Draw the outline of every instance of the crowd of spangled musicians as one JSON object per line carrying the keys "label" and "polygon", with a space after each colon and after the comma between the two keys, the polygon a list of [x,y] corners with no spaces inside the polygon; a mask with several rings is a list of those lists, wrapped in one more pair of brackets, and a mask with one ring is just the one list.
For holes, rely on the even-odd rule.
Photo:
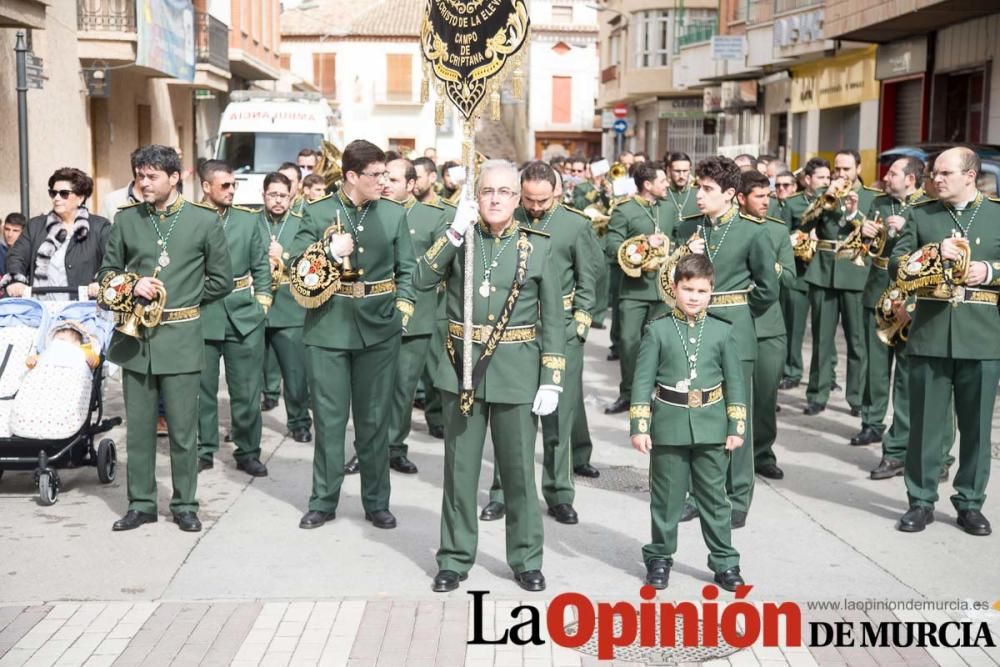
{"label": "crowd of spangled musicians", "polygon": [[[444,479],[435,592],[455,590],[476,561],[478,522],[506,518],[507,560],[521,588],[542,591],[543,519],[535,483],[535,445],[539,420],[544,448],[541,487],[548,515],[563,524],[576,524],[573,475],[597,478],[582,391],[583,347],[591,328],[611,327],[610,360],[621,361],[620,396],[604,412],[628,415],[631,445],[650,456],[652,535],[642,551],[649,585],[667,587],[680,522],[699,517],[715,582],[730,591],[743,582],[730,531],[746,525],[756,474],[779,481],[784,475],[775,453],[777,394],[803,382],[803,339],[808,316],[813,338],[805,415],[820,414],[833,391],[843,391],[860,428],[850,445],[883,447],[871,479],[904,478],[909,509],[898,519],[897,530],[917,533],[934,520],[939,484],[948,479],[957,424],[959,446],[951,499],[962,531],[989,536],[991,525],[981,512],[990,470],[990,427],[1000,371],[1000,204],[977,190],[978,156],[966,147],[947,149],[927,164],[908,156],[891,163],[879,190],[861,184],[856,150],[809,160],[797,174],[768,156],[711,157],[698,162],[672,151],[659,162],[626,151],[611,164],[574,157],[520,164],[486,158],[469,177],[453,163],[435,164],[433,150],[411,160],[359,139],[338,152],[306,150],[264,179],[260,210],[232,205],[237,179],[224,161],[200,163],[197,193],[181,195],[181,157],[169,146],[145,145],[131,155],[133,182],[108,196],[103,217],[87,210],[94,182],[78,168],[58,169],[48,180],[52,211],[28,220],[14,213],[3,222],[4,288],[7,296],[23,296],[27,285],[82,286],[119,320],[107,358],[121,367],[126,416],[128,510],[112,527],[119,532],[157,521],[155,455],[157,435],[169,436],[173,491],[169,509],[180,530],[199,531],[197,481],[221,449],[217,394],[222,363],[228,387],[235,466],[251,476],[268,475],[261,457],[262,414],[284,399],[290,437],[314,444],[312,490],[299,527],[313,530],[335,519],[344,475],[360,472],[364,517],[379,529],[397,526],[390,508],[390,471],[417,474],[406,445],[415,404],[424,411],[431,435],[444,439]],[[480,512],[476,501],[486,432],[492,436],[495,463],[489,503]],[[847,346],[846,388],[835,384],[837,320]],[[344,446],[349,413],[354,425],[354,455]]]}

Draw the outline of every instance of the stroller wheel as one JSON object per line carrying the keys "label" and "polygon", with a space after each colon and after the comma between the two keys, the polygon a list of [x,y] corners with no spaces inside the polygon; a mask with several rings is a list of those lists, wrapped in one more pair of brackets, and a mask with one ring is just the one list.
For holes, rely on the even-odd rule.
{"label": "stroller wheel", "polygon": [[44,506],[52,506],[56,501],[59,488],[59,479],[55,471],[46,471],[39,474],[38,477],[39,503]]}
{"label": "stroller wheel", "polygon": [[114,481],[116,477],[117,463],[116,448],[112,439],[103,439],[99,444],[97,450],[97,469],[98,477],[101,483],[108,484]]}

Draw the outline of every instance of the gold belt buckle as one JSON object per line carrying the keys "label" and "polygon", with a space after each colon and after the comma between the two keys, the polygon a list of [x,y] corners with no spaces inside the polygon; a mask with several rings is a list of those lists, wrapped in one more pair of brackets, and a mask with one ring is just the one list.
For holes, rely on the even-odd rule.
{"label": "gold belt buckle", "polygon": [[365,284],[362,282],[356,282],[352,284],[352,297],[357,298],[363,298],[365,294]]}
{"label": "gold belt buckle", "polygon": [[688,408],[700,408],[702,405],[702,394],[701,390],[689,390],[688,395]]}
{"label": "gold belt buckle", "polygon": [[954,286],[952,289],[952,296],[951,300],[953,306],[956,306],[964,301],[965,297],[966,291],[964,286]]}
{"label": "gold belt buckle", "polygon": [[492,334],[494,329],[493,325],[485,325],[481,327],[481,335],[480,342],[485,344]]}

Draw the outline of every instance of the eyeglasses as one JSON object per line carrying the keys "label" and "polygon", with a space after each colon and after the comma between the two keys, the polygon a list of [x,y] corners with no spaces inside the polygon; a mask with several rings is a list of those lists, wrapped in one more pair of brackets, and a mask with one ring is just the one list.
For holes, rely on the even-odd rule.
{"label": "eyeglasses", "polygon": [[388,177],[387,171],[380,171],[382,172],[371,173],[365,172],[361,172],[361,175],[367,176],[376,180],[380,180]]}
{"label": "eyeglasses", "polygon": [[264,194],[265,198],[275,200],[284,200],[290,198],[290,194],[281,193],[277,192],[270,192]]}
{"label": "eyeglasses", "polygon": [[942,177],[947,178],[955,174],[961,174],[972,170],[937,170],[931,173],[932,178]]}
{"label": "eyeglasses", "polygon": [[787,183],[778,182],[775,187],[778,188],[790,188],[794,187],[794,183],[790,183],[786,182]]}
{"label": "eyeglasses", "polygon": [[71,194],[76,194],[73,190],[67,189],[63,189],[59,190],[49,189],[48,192],[50,198],[55,199],[57,196],[63,199],[68,199]]}
{"label": "eyeglasses", "polygon": [[498,189],[490,188],[483,188],[479,190],[479,198],[484,199],[492,199],[495,197],[503,201],[508,200],[519,193],[509,188],[502,188]]}

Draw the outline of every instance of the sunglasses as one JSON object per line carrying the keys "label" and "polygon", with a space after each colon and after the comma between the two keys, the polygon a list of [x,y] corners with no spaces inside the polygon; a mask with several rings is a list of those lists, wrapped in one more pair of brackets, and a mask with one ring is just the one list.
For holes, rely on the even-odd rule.
{"label": "sunglasses", "polygon": [[49,189],[48,192],[50,198],[55,199],[57,196],[63,199],[68,199],[70,195],[75,194],[74,190],[67,189],[63,189],[59,190]]}
{"label": "sunglasses", "polygon": [[783,183],[779,182],[777,183],[776,184],[776,188],[789,188],[794,187],[794,183]]}

